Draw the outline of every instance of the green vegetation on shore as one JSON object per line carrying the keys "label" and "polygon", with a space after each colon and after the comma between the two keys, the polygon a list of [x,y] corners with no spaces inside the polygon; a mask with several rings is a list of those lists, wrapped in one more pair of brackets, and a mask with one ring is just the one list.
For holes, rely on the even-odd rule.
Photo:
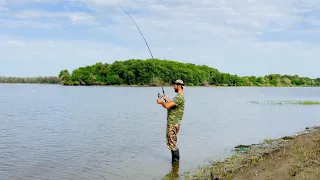
{"label": "green vegetation on shore", "polygon": [[57,77],[51,77],[53,76],[45,77],[1,77],[0,75],[0,83],[25,83],[46,84],[57,84],[61,82],[61,79]]}
{"label": "green vegetation on shore", "polygon": [[[320,105],[320,101],[304,100],[306,101],[296,101],[290,100],[292,101],[287,100],[289,101],[268,101],[264,102],[267,104],[278,105],[286,105],[290,104],[301,105]],[[256,104],[260,104],[260,102],[256,101],[250,101],[250,103]]]}
{"label": "green vegetation on shore", "polygon": [[80,67],[72,71],[71,73],[67,70],[61,70],[57,77],[34,77],[30,78],[6,77],[0,77],[0,83],[43,83],[81,86],[104,85],[142,86],[165,86],[172,85],[173,80],[180,79],[184,80],[187,86],[254,86],[277,87],[308,86],[320,86],[320,78],[313,79],[306,77],[300,77],[297,75],[288,75],[272,74],[264,76],[247,76],[241,77],[235,74],[232,74],[220,72],[216,69],[205,65],[199,65],[168,60],[150,59],[145,60],[135,59],[131,59],[123,61],[116,61],[111,64],[99,62],[90,66]]}
{"label": "green vegetation on shore", "polygon": [[223,73],[214,68],[209,67],[205,65],[197,65],[189,63],[184,63],[168,60],[155,60],[149,59],[147,60],[131,59],[124,61],[116,61],[112,64],[104,63],[104,64],[100,62],[90,66],[82,67],[76,69],[70,74],[68,70],[62,70],[59,74],[59,76],[62,80],[61,84],[66,85],[127,85],[150,86],[171,85],[173,80],[178,79],[183,79],[187,86],[208,86],[212,85],[217,86],[288,86],[286,87],[295,86],[320,86],[320,78],[315,79],[311,79],[307,77],[300,77],[297,75],[292,76],[288,75],[272,74],[261,77],[249,76],[241,77],[227,73]]}

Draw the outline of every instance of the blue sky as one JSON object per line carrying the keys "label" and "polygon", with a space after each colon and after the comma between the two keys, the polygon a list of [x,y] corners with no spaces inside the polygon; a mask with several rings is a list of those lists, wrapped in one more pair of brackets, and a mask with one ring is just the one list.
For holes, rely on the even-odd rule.
{"label": "blue sky", "polygon": [[182,1],[174,0],[134,0],[130,1],[116,0],[0,0],[0,76],[55,76],[63,69],[72,70],[79,67],[93,64],[97,62],[111,63],[115,61],[136,58],[146,59],[151,57],[147,48],[138,30],[130,18],[116,5],[120,5],[130,13],[142,31],[148,42],[154,57],[198,64],[205,64],[221,71],[242,76],[247,75],[264,75],[272,73],[286,74],[312,77],[313,78],[320,77],[320,32],[320,1],[312,0],[277,0],[243,0],[239,1],[229,0],[203,0],[196,1],[186,0]]}

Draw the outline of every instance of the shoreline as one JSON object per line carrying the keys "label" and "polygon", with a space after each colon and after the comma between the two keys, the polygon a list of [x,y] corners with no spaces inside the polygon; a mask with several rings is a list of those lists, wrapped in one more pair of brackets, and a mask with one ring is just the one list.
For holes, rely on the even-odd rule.
{"label": "shoreline", "polygon": [[298,132],[290,136],[286,136],[275,139],[266,139],[262,142],[258,144],[242,145],[235,146],[230,157],[221,161],[213,162],[209,165],[202,166],[191,172],[187,172],[181,175],[185,180],[202,179],[240,179],[255,179],[259,180],[264,179],[305,179],[311,180],[320,178],[320,126],[315,126],[311,127],[307,127],[304,131]]}
{"label": "shoreline", "polygon": [[[174,85],[162,85],[164,86],[158,85],[157,86],[151,85],[67,85],[59,83],[8,83],[0,82],[0,84],[17,84],[36,85],[55,85],[69,87],[159,87],[157,88],[166,87],[171,87]],[[215,85],[197,86],[190,86],[186,85],[183,87],[202,88],[213,88],[211,87],[220,88],[237,88],[241,87],[246,88],[320,88],[320,86],[242,86],[224,85]]]}

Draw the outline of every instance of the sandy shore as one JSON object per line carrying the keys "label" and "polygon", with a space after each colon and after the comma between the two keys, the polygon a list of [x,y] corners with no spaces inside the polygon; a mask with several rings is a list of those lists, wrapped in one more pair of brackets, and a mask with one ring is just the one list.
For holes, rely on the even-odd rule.
{"label": "sandy shore", "polygon": [[278,139],[265,140],[265,141],[259,144],[249,145],[240,145],[235,147],[233,156],[221,162],[215,162],[210,166],[202,167],[193,172],[186,174],[179,178],[196,180],[197,179],[201,180],[210,179],[223,179],[246,180],[262,180],[266,179],[285,180],[320,180],[320,127],[314,127],[310,128],[306,128],[306,130],[289,137],[282,137]]}

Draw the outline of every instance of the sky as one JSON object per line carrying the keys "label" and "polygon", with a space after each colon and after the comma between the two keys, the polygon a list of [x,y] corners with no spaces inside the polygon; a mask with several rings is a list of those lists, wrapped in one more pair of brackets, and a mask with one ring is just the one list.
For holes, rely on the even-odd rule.
{"label": "sky", "polygon": [[61,70],[67,69],[71,72],[76,68],[94,64],[98,62],[109,63],[135,58],[146,59],[152,57],[138,29],[132,21],[118,5],[125,9],[132,17],[138,25],[145,37],[155,58],[205,65],[216,68],[220,71],[241,76],[261,76],[273,73],[304,76],[315,78],[320,77],[320,0],[314,0],[196,0],[130,0],[0,0],[0,76],[57,76]]}

